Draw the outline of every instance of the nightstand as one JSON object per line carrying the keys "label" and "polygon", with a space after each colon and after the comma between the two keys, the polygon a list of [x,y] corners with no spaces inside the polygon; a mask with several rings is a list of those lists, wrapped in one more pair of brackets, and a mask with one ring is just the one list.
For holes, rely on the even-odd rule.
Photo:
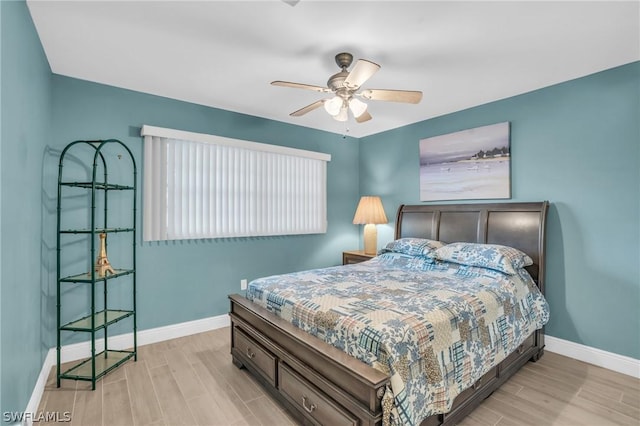
{"label": "nightstand", "polygon": [[343,265],[354,264],[369,260],[376,256],[375,254],[365,254],[363,250],[356,250],[352,251],[343,251]]}

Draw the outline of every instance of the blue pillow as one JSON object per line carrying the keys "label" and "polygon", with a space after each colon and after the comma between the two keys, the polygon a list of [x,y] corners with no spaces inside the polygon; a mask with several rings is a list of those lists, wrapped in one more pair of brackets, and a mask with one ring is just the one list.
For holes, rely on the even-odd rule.
{"label": "blue pillow", "polygon": [[511,275],[516,275],[518,270],[522,268],[533,264],[532,259],[520,250],[506,246],[494,244],[488,244],[455,242],[444,246],[436,250],[435,257],[440,260],[470,266],[475,266],[487,268],[495,270]]}
{"label": "blue pillow", "polygon": [[392,252],[404,254],[412,256],[425,256],[433,259],[436,250],[444,246],[443,242],[428,239],[418,238],[400,238],[389,243],[382,249],[380,253],[385,253]]}

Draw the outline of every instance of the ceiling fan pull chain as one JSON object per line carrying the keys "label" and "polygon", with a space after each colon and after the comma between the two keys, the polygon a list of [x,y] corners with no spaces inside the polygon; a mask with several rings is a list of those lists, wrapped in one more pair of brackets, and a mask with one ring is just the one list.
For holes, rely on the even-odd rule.
{"label": "ceiling fan pull chain", "polygon": [[345,129],[343,134],[342,136],[343,140],[346,139],[347,135],[349,132],[349,130],[347,122],[345,120],[344,125]]}

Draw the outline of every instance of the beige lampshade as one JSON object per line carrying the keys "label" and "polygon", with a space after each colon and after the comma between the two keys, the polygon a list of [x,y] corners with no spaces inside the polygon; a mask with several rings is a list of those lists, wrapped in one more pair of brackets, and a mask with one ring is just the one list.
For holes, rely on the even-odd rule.
{"label": "beige lampshade", "polygon": [[388,222],[379,196],[362,196],[355,213],[353,221],[354,224],[364,224],[364,253],[375,255],[377,251],[377,235],[376,224],[385,224]]}
{"label": "beige lampshade", "polygon": [[376,196],[362,196],[356,210],[353,221],[353,224],[386,224],[388,221],[383,208],[380,197]]}

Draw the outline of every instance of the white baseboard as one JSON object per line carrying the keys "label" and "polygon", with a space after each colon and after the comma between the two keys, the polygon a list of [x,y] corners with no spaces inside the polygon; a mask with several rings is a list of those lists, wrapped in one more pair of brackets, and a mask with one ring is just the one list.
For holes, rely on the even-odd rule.
{"label": "white baseboard", "polygon": [[[137,345],[141,346],[208,331],[229,326],[230,322],[227,314],[217,316],[140,331],[137,334]],[[22,423],[25,426],[32,426],[51,368],[56,365],[56,348],[51,348],[48,352],[28,403]],[[61,347],[61,363],[73,361],[89,357],[91,353],[90,341],[73,344]],[[116,349],[129,348],[133,346],[133,333],[126,334],[109,337],[109,347]],[[104,346],[104,339],[97,339],[96,346],[100,351]]]}
{"label": "white baseboard", "polygon": [[21,424],[28,426],[32,426],[34,417],[37,413],[38,408],[43,394],[48,376],[52,366],[56,365],[56,349],[54,348],[49,350],[46,356],[41,370],[35,385],[30,399],[24,413],[25,415]]}
{"label": "white baseboard", "polygon": [[[546,350],[640,379],[640,360],[620,355],[546,335],[545,338]],[[230,326],[229,316],[225,314],[217,316],[137,332],[138,346],[150,344]],[[26,426],[32,426],[32,418],[36,414],[46,383],[51,368],[56,365],[56,348],[51,348],[46,357],[25,412],[27,414],[22,424]],[[63,346],[61,353],[61,362],[67,362],[87,358],[90,354],[90,341]],[[110,347],[120,349],[131,347],[133,342],[133,333],[114,336],[109,338]],[[96,341],[96,347],[104,347],[104,341],[100,339]]]}
{"label": "white baseboard", "polygon": [[[181,337],[208,331],[228,326],[230,322],[227,314],[213,317],[181,323],[140,331],[137,334],[137,342],[138,346],[142,346]],[[78,360],[89,357],[91,353],[90,341],[74,344],[66,345],[61,348],[61,363]],[[109,337],[109,349],[124,349],[133,347],[133,333],[123,334]],[[96,339],[96,353],[104,349],[104,339]],[[55,347],[49,350],[55,352]]]}
{"label": "white baseboard", "polygon": [[545,350],[556,353],[614,371],[640,379],[640,360],[591,347],[546,335],[545,336]]}

